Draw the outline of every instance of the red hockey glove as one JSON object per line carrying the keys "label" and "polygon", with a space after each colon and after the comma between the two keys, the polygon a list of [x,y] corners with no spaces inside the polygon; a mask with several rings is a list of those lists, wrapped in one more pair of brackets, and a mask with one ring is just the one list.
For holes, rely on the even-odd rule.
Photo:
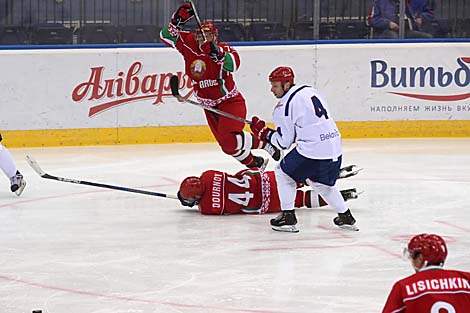
{"label": "red hockey glove", "polygon": [[179,28],[180,28],[194,16],[194,11],[192,8],[190,3],[184,3],[175,11],[171,19],[171,23],[175,26]]}
{"label": "red hockey glove", "polygon": [[258,116],[253,116],[252,118],[252,122],[250,126],[251,129],[255,136],[261,140],[262,141],[266,142],[270,142],[271,137],[274,132],[274,130],[273,130],[268,127],[266,127],[266,123],[262,120],[257,117]]}

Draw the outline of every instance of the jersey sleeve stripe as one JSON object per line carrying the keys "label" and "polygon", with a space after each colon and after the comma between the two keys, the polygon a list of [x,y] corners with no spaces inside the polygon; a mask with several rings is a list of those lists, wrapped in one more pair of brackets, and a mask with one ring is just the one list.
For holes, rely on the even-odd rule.
{"label": "jersey sleeve stripe", "polygon": [[168,27],[165,27],[161,30],[160,35],[160,39],[166,44],[171,47],[175,48],[175,44],[177,39],[177,37],[173,37],[170,33],[168,29]]}
{"label": "jersey sleeve stripe", "polygon": [[223,69],[230,72],[233,72],[237,70],[237,68],[234,56],[232,53],[226,52],[225,54],[225,58],[223,66]]}

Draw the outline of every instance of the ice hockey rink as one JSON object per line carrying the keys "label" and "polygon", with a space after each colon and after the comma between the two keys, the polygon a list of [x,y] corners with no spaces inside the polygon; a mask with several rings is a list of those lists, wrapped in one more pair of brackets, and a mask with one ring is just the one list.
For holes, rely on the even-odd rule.
{"label": "ice hockey rink", "polygon": [[[241,165],[221,152],[215,143],[195,144],[38,148],[10,149],[27,181],[27,186],[21,198],[9,193],[7,177],[0,178],[0,313],[24,313],[40,309],[44,313],[161,313],[228,312],[277,313],[380,312],[394,281],[413,273],[410,264],[400,255],[410,235],[425,232],[439,233],[447,240],[449,251],[446,267],[470,271],[470,138],[442,138],[438,139],[344,139],[343,165],[355,164],[364,168],[357,176],[337,181],[340,188],[356,188],[365,192],[347,203],[357,220],[359,232],[339,230],[331,223],[335,213],[330,207],[298,210],[300,233],[281,233],[272,231],[269,226],[270,215],[201,216],[195,209],[183,207],[176,200],[42,179],[27,165],[24,156],[32,155],[46,172],[63,177],[175,194],[182,179],[212,169],[234,173],[242,169]],[[274,169],[275,162],[271,161],[267,169]]]}

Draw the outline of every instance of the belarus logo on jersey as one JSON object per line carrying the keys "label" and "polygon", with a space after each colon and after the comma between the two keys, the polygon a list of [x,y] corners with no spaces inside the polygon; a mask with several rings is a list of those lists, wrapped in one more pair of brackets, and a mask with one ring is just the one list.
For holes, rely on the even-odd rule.
{"label": "belarus logo on jersey", "polygon": [[201,78],[204,74],[206,70],[206,64],[204,61],[197,59],[194,61],[193,61],[190,67],[191,78],[192,77],[193,77],[197,79]]}

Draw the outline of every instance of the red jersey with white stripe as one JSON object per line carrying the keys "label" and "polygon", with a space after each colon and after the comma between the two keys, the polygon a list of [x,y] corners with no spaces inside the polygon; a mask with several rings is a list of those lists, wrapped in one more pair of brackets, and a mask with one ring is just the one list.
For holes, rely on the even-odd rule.
{"label": "red jersey with white stripe", "polygon": [[201,214],[213,215],[232,214],[260,214],[278,212],[280,209],[279,197],[278,197],[274,172],[267,172],[252,170],[244,170],[232,175],[223,172],[210,170],[203,173],[200,177],[204,187],[204,193],[202,198],[199,202],[199,210]]}
{"label": "red jersey with white stripe", "polygon": [[204,105],[215,106],[228,99],[236,97],[239,93],[235,84],[232,73],[238,69],[240,65],[240,58],[237,51],[227,43],[217,43],[218,47],[224,52],[224,57],[220,62],[216,62],[212,59],[200,49],[194,34],[190,32],[179,30],[171,24],[161,30],[160,36],[161,40],[167,45],[176,49],[182,54],[185,64],[185,72],[193,81],[193,88],[198,101]]}
{"label": "red jersey with white stripe", "polygon": [[465,313],[470,312],[470,273],[461,271],[440,269],[440,267],[430,266],[425,269],[395,283],[390,293],[382,313]]}

